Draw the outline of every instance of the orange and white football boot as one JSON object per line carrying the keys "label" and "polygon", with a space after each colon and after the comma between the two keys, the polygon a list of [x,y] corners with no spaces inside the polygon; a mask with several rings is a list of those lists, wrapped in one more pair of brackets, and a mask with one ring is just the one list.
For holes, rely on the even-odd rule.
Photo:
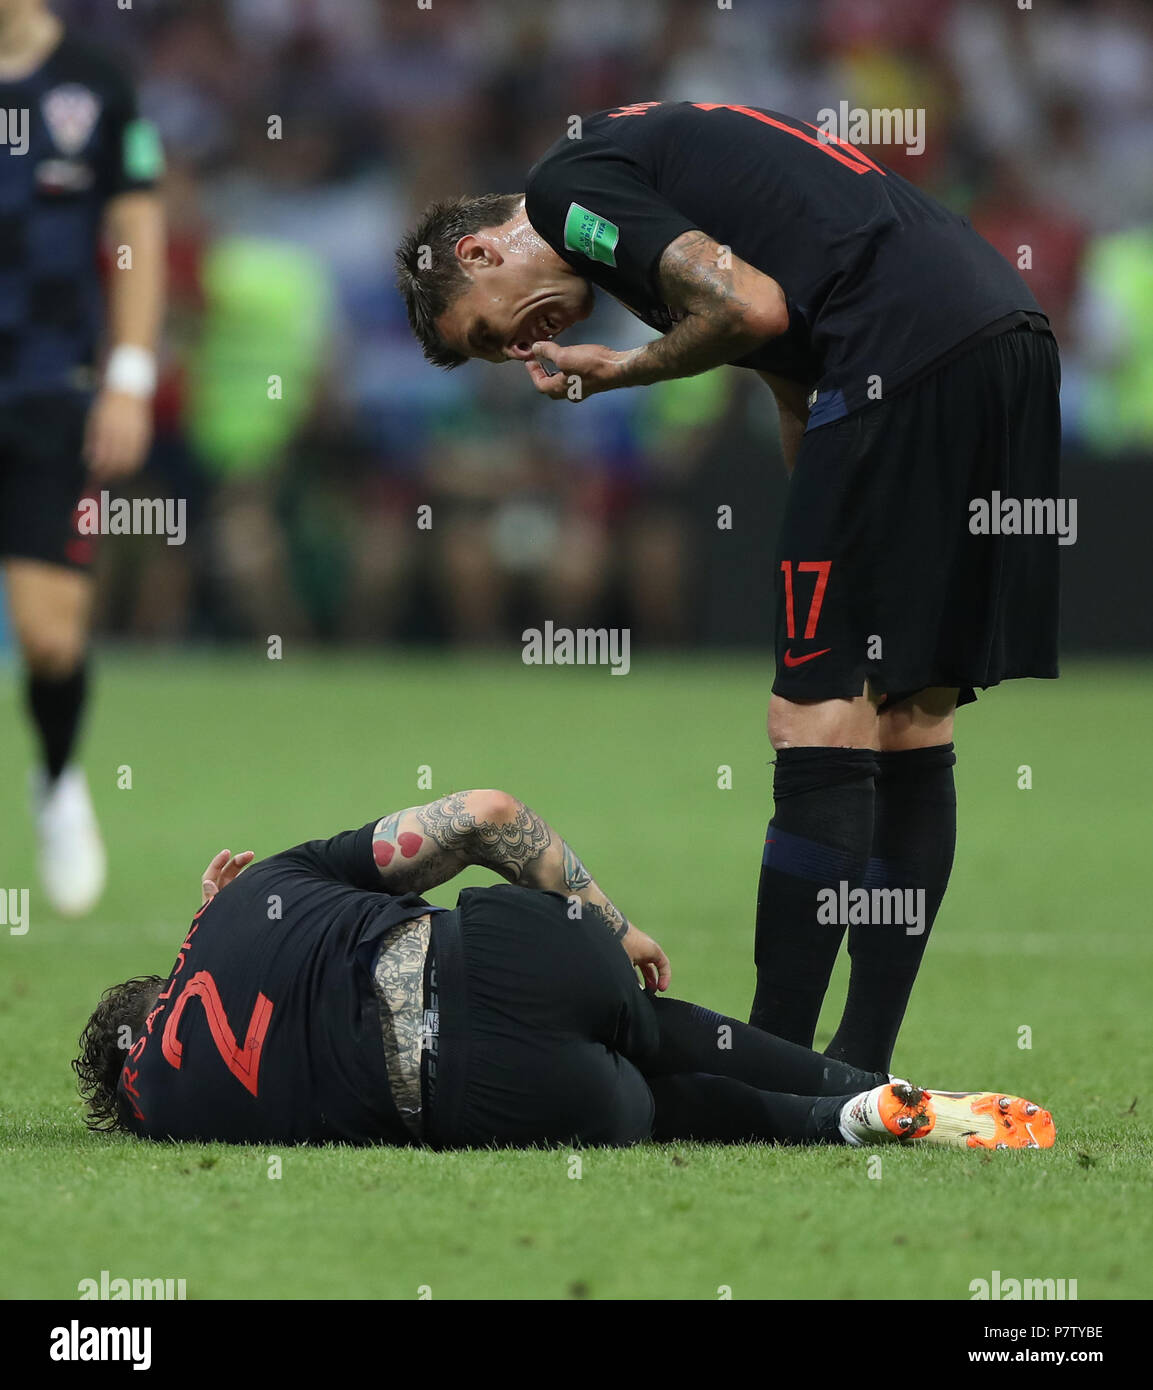
{"label": "orange and white football boot", "polygon": [[850,1144],[869,1144],[881,1140],[916,1141],[975,1149],[1050,1148],[1055,1144],[1056,1130],[1050,1113],[1031,1101],[997,1092],[951,1092],[923,1090],[904,1081],[894,1081],[858,1095],[842,1109],[840,1131]]}

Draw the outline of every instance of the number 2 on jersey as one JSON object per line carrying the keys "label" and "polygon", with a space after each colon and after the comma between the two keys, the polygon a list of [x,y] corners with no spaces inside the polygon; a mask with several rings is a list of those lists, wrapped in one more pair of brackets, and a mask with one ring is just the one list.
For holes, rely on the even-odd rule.
{"label": "number 2 on jersey", "polygon": [[183,1046],[176,1035],[184,1007],[197,997],[204,1008],[213,1041],[229,1070],[254,1097],[258,1095],[258,1074],[262,1051],[274,1005],[263,993],[258,994],[249,1023],[244,1045],[239,1047],[230,1026],[213,975],[201,969],[190,978],[175,1002],[164,1028],[162,1039],[162,1055],[175,1069],[181,1069]]}

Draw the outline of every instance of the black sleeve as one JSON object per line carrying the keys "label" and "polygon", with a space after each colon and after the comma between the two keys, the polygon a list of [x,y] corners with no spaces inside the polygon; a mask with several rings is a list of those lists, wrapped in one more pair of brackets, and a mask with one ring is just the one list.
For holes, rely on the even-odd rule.
{"label": "black sleeve", "polygon": [[812,345],[808,327],[793,301],[786,298],[789,315],[789,326],[785,333],[769,340],[744,357],[733,361],[732,365],[766,371],[785,377],[810,389],[822,374],[821,362]]}
{"label": "black sleeve", "polygon": [[373,855],[373,833],[379,821],[378,817],[358,829],[341,832],[331,838],[308,841],[273,856],[281,864],[294,863],[319,877],[365,890],[385,892]]}
{"label": "black sleeve", "polygon": [[623,149],[595,133],[554,146],[530,172],[526,184],[526,213],[536,232],[578,270],[584,261],[609,266],[645,297],[660,297],[657,275],[661,255],[670,242],[686,231],[698,229],[698,224],[682,214],[659,194],[647,172]]}
{"label": "black sleeve", "polygon": [[128,192],[153,190],[163,171],[163,155],[159,137],[154,125],[139,115],[135,92],[128,78],[111,64],[104,68],[106,100],[100,173],[101,192],[107,199]]}

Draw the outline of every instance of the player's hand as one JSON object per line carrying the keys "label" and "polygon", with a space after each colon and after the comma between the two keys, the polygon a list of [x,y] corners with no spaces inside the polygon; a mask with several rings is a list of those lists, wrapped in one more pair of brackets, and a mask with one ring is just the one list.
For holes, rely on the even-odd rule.
{"label": "player's hand", "polygon": [[633,964],[637,969],[647,990],[666,991],[671,981],[671,968],[668,958],[657,942],[630,923],[621,943]]}
{"label": "player's hand", "polygon": [[83,453],[93,478],[97,480],[111,480],[127,476],[135,472],[143,465],[151,442],[153,411],[151,398],[105,389],[96,394],[88,415]]}
{"label": "player's hand", "polygon": [[221,889],[229,884],[255,857],[254,851],[244,851],[233,857],[228,849],[224,849],[215,855],[202,874],[202,906],[206,905]]}
{"label": "player's hand", "polygon": [[[577,401],[624,384],[620,381],[621,368],[627,354],[599,345],[561,346],[549,340],[532,344],[533,359],[525,359],[526,369],[537,391],[551,398]],[[541,364],[542,359],[549,361],[558,371],[550,377]]]}

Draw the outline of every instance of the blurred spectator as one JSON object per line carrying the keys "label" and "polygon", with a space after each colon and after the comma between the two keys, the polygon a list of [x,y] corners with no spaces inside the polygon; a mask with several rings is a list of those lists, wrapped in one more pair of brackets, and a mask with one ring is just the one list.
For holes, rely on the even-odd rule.
{"label": "blurred spectator", "polygon": [[1097,239],[1088,252],[1081,312],[1088,385],[1082,422],[1086,439],[1097,452],[1108,455],[1130,451],[1147,453],[1153,449],[1153,229],[1142,228]]}
{"label": "blurred spectator", "polygon": [[1002,255],[1026,274],[1039,303],[1043,305],[1060,343],[1068,342],[1070,310],[1077,286],[1087,236],[1085,227],[1057,203],[1044,203],[1036,196],[1028,178],[1028,170],[1011,155],[996,158],[989,168],[988,181],[968,212],[974,226]]}

